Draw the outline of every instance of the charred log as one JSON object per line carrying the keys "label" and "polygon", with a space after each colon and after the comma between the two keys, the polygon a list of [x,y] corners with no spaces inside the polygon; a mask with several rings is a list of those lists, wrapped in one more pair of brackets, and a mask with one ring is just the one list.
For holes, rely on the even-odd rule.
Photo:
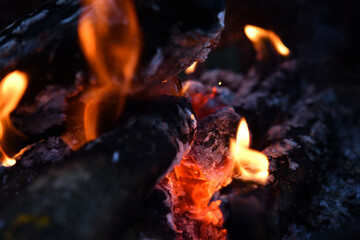
{"label": "charred log", "polygon": [[[162,97],[157,100],[144,102],[130,102],[127,109],[114,130],[87,144],[80,150],[69,157],[66,161],[55,164],[38,177],[15,199],[5,203],[0,218],[3,223],[0,234],[20,239],[26,238],[31,239],[101,239],[111,237],[117,237],[123,239],[122,235],[138,212],[144,205],[147,196],[153,187],[180,159],[182,155],[187,149],[193,136],[196,123],[191,117],[191,107],[186,99],[173,97]],[[6,186],[10,186],[18,180],[12,176],[11,169],[7,169],[1,174]],[[27,168],[25,156],[32,153],[24,154],[24,163],[21,158],[18,163],[20,170]]]}

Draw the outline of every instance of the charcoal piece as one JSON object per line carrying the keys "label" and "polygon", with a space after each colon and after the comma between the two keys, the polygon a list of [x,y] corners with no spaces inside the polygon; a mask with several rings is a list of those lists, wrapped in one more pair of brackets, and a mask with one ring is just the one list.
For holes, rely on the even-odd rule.
{"label": "charcoal piece", "polygon": [[130,101],[121,119],[114,129],[86,145],[66,160],[55,165],[39,176],[15,199],[7,203],[0,215],[1,223],[1,235],[5,235],[20,239],[105,239],[111,238],[124,239],[122,235],[145,204],[146,198],[154,186],[181,158],[192,140],[197,120],[191,119],[191,106],[185,98],[169,97],[160,97],[151,101]]}

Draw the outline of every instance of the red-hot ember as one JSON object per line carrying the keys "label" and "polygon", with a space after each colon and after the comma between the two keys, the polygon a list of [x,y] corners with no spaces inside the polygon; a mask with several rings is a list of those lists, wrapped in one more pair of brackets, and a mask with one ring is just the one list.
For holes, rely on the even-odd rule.
{"label": "red-hot ember", "polygon": [[226,107],[226,104],[222,102],[219,98],[217,98],[218,93],[216,87],[211,88],[211,90],[204,92],[187,92],[188,88],[191,83],[187,81],[183,87],[183,93],[187,93],[190,100],[192,104],[193,109],[198,119],[201,119],[211,114],[224,107]]}

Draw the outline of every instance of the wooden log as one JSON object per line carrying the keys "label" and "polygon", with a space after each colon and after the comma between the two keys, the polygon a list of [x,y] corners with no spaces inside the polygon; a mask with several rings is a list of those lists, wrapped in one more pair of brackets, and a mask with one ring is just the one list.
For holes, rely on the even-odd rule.
{"label": "wooden log", "polygon": [[[155,185],[181,158],[183,154],[188,148],[194,134],[196,123],[191,117],[192,112],[190,104],[185,98],[169,97],[161,97],[157,100],[142,102],[134,101],[129,103],[116,128],[84,146],[81,150],[73,154],[65,161],[54,165],[43,174],[36,178],[17,198],[5,203],[0,215],[2,224],[0,236],[33,239],[103,239],[113,238],[124,239],[122,235],[144,204],[147,196]],[[4,179],[11,169],[2,173]],[[20,168],[27,168],[19,161]]]}

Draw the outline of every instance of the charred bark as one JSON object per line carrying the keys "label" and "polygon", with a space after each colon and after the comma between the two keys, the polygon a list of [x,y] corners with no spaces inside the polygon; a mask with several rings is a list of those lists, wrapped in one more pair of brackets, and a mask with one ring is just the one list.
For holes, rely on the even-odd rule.
{"label": "charred bark", "polygon": [[[37,178],[15,199],[8,197],[0,216],[2,224],[1,231],[2,236],[8,236],[19,239],[107,239],[111,237],[123,238],[124,231],[145,204],[146,198],[156,183],[180,160],[182,155],[187,149],[194,134],[196,123],[191,117],[191,107],[186,99],[173,97],[161,97],[156,100],[144,102],[130,102],[127,109],[114,130],[89,143],[66,160],[53,165]],[[11,189],[4,190],[18,180],[11,171],[18,170],[27,173],[24,169],[29,168],[30,173],[33,166],[27,166],[25,158],[28,152],[13,168],[4,170],[2,176],[4,183],[2,194],[6,195]]]}

